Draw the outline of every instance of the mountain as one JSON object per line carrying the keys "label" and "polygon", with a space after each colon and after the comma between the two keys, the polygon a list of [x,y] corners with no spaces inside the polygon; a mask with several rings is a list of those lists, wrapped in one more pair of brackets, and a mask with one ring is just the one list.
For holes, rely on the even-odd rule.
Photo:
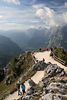
{"label": "mountain", "polygon": [[35,29],[31,29],[27,31],[29,32],[28,33],[32,34],[32,35],[28,42],[28,46],[34,49],[34,48],[37,49],[35,48],[46,47],[48,44],[49,34],[48,30],[44,29],[38,29],[40,30]]}
{"label": "mountain", "polygon": [[67,25],[65,26],[51,29],[51,32],[49,42],[48,47],[54,46],[58,46],[64,48],[66,51],[67,49]]}
{"label": "mountain", "polygon": [[64,26],[62,29],[62,37],[61,46],[66,49],[64,50],[67,50],[67,26]]}
{"label": "mountain", "polygon": [[18,45],[15,43],[11,41],[12,40],[4,36],[0,35],[0,66],[5,66],[7,63],[11,58],[16,56],[22,52]]}
{"label": "mountain", "polygon": [[44,29],[39,28],[41,29],[31,29],[33,28],[23,31],[10,31],[2,32],[4,36],[8,37],[9,38],[19,46],[22,50],[26,51],[36,49],[41,47],[45,47],[49,46],[47,47],[56,46],[63,47],[66,51],[67,49],[67,25],[60,27],[53,27],[49,29],[44,28]]}
{"label": "mountain", "polygon": [[11,31],[3,32],[3,35],[7,36],[9,38],[14,42],[19,45],[19,47],[25,51],[26,50],[30,50],[42,47],[47,46],[48,42],[49,33],[47,29],[29,29],[23,32],[21,31]]}
{"label": "mountain", "polygon": [[3,35],[9,38],[14,42],[23,50],[23,48],[25,52],[24,46],[25,48],[28,40],[28,37],[25,32],[19,31],[3,31],[5,32],[0,32],[4,34]]}

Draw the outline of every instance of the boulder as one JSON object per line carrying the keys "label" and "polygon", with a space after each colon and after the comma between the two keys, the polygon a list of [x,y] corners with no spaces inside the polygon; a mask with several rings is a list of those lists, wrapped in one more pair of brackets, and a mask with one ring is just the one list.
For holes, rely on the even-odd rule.
{"label": "boulder", "polygon": [[34,88],[32,86],[27,92],[27,93],[25,94],[30,95],[34,93]]}
{"label": "boulder", "polygon": [[33,68],[33,70],[39,71],[44,70],[47,66],[47,64],[45,62],[41,61],[38,62],[38,64],[37,62]]}
{"label": "boulder", "polygon": [[30,85],[32,87],[36,85],[33,81],[34,80],[29,79],[28,82]]}
{"label": "boulder", "polygon": [[57,75],[58,74],[62,73],[64,70],[55,64],[50,64],[46,67],[45,71],[48,77],[53,77]]}

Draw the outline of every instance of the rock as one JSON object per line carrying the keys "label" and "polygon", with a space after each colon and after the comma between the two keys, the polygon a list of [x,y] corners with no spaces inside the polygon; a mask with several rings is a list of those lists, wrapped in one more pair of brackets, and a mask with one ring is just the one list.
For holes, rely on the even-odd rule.
{"label": "rock", "polygon": [[26,96],[21,99],[22,100],[33,100],[30,98],[32,97],[28,95]]}
{"label": "rock", "polygon": [[44,84],[42,80],[40,83],[39,81],[39,86],[42,87],[44,87]]}
{"label": "rock", "polygon": [[48,94],[47,94],[41,97],[39,100],[52,100],[52,94],[50,93]]}
{"label": "rock", "polygon": [[63,86],[62,85],[61,83],[58,83],[54,82],[56,83],[52,83],[46,88],[50,90],[54,89],[58,89]]}
{"label": "rock", "polygon": [[62,72],[64,70],[62,68],[58,67],[56,70],[56,74],[58,74]]}
{"label": "rock", "polygon": [[62,76],[66,75],[64,69],[60,74],[60,76]]}
{"label": "rock", "polygon": [[64,89],[60,89],[59,92],[63,95],[65,95]]}
{"label": "rock", "polygon": [[34,88],[32,86],[27,92],[27,93],[25,94],[30,95],[34,93]]}
{"label": "rock", "polygon": [[59,82],[63,83],[67,83],[67,79],[60,79]]}
{"label": "rock", "polygon": [[55,64],[50,64],[46,67],[45,71],[48,77],[53,77],[57,75],[57,74],[61,74],[63,70],[64,73],[64,70]]}
{"label": "rock", "polygon": [[61,97],[58,93],[58,95],[54,95],[54,94],[49,93],[45,95],[40,98],[39,100],[62,100],[62,95]]}
{"label": "rock", "polygon": [[46,77],[44,80],[43,78],[43,80],[39,82],[39,86],[44,88],[45,87],[46,87],[49,81]]}
{"label": "rock", "polygon": [[33,96],[39,96],[40,94],[41,93],[35,92],[34,92]]}
{"label": "rock", "polygon": [[28,82],[30,85],[32,87],[36,85],[33,81],[34,80],[29,79]]}
{"label": "rock", "polygon": [[33,68],[33,70],[39,71],[44,70],[47,66],[47,64],[45,63],[46,62],[40,61],[36,64],[35,65]]}
{"label": "rock", "polygon": [[49,64],[51,65],[48,65],[45,71],[46,71],[47,75],[51,75],[51,77],[53,73],[54,75],[57,69],[57,66],[52,65],[54,64]]}
{"label": "rock", "polygon": [[55,95],[53,96],[54,100],[62,100],[62,96],[58,95]]}
{"label": "rock", "polygon": [[39,62],[33,66],[32,65],[32,70],[34,70],[39,71],[44,70],[44,79],[43,77],[42,81],[39,82],[38,86],[40,86],[42,90],[40,90],[37,88],[32,88],[36,85],[30,78],[28,81],[31,87],[26,93],[25,96],[23,96],[21,100],[35,100],[36,97],[42,97],[40,99],[38,98],[37,100],[62,100],[62,97],[67,95],[67,81],[65,71],[61,68],[55,64],[47,63],[49,64],[47,64],[42,61]]}
{"label": "rock", "polygon": [[46,78],[42,80],[44,85],[44,87],[46,87],[49,81],[48,78]]}

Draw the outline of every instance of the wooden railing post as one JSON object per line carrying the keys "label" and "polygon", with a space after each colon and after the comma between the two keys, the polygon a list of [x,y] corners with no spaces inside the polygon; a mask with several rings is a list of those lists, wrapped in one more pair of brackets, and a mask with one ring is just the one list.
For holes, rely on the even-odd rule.
{"label": "wooden railing post", "polygon": [[67,65],[67,63],[63,60],[57,57],[54,53],[55,52],[51,52],[53,53],[53,56],[52,56],[55,60],[64,65]]}

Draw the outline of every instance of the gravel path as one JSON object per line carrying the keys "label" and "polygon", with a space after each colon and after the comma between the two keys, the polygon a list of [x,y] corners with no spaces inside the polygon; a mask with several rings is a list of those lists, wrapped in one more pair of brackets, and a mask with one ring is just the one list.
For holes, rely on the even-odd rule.
{"label": "gravel path", "polygon": [[67,67],[54,60],[50,55],[50,51],[47,51],[43,52],[38,52],[34,53],[35,58],[39,61],[43,60],[44,57],[46,63],[51,62],[52,64],[56,64],[60,67],[64,69],[66,71],[67,71]]}

